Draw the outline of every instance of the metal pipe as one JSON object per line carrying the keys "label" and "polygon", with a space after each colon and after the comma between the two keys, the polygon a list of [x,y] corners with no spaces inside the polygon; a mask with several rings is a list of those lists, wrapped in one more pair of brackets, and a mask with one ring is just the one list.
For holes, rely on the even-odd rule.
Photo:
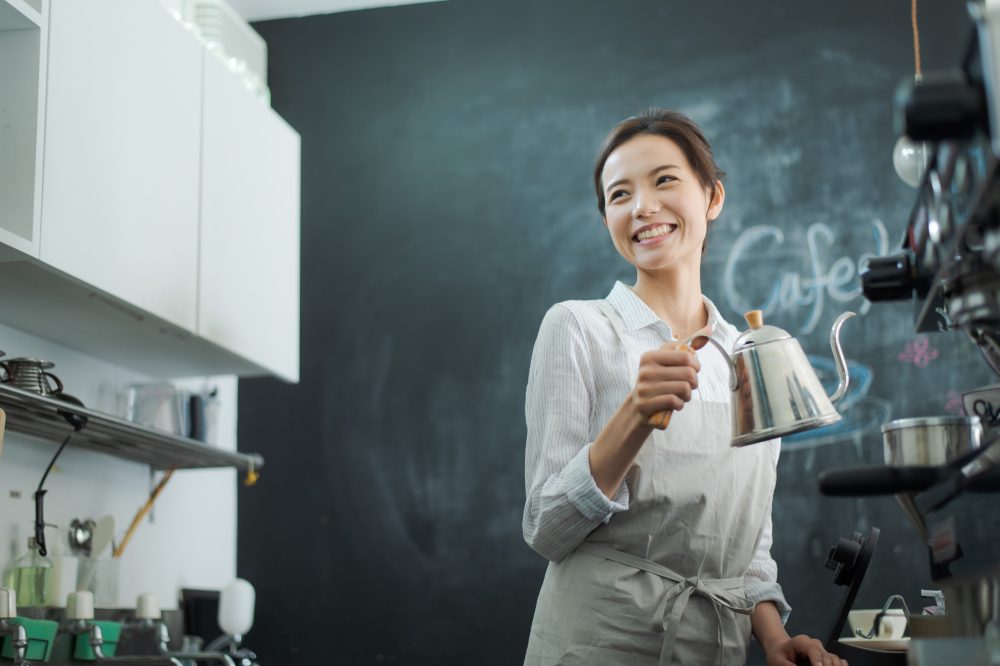
{"label": "metal pipe", "polygon": [[96,661],[108,663],[138,665],[142,666],[156,664],[166,666],[184,666],[181,662],[173,657],[156,655],[108,656],[103,653],[103,645],[104,641],[101,629],[98,625],[90,623],[89,628],[89,643],[94,653]]}
{"label": "metal pipe", "polygon": [[11,636],[14,650],[14,664],[17,666],[31,666],[29,661],[25,658],[28,644],[28,640],[26,632],[23,625],[11,622],[3,617],[0,621],[0,636],[7,635]]}
{"label": "metal pipe", "polygon": [[220,662],[228,666],[236,666],[231,657],[221,652],[203,651],[171,651],[168,646],[169,640],[169,632],[166,626],[163,622],[157,622],[158,638],[158,649],[162,655],[184,660],[192,660],[196,662]]}

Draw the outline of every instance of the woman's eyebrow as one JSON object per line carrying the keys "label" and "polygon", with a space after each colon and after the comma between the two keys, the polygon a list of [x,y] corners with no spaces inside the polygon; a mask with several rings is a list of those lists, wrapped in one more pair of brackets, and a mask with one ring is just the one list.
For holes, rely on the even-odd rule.
{"label": "woman's eyebrow", "polygon": [[[659,172],[659,171],[671,169],[679,169],[679,166],[671,164],[667,164],[665,165],[657,166],[649,171],[647,176],[652,176]],[[628,182],[628,178],[621,178],[611,183],[605,187],[606,191],[624,183]]]}

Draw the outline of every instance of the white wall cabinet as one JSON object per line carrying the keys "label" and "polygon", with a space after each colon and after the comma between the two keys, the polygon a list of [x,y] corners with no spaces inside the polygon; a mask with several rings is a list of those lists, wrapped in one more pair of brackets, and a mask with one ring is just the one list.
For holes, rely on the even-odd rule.
{"label": "white wall cabinet", "polygon": [[42,133],[44,123],[45,93],[44,78],[38,72],[44,72],[47,31],[41,28],[47,17],[22,0],[0,0],[0,104],[0,262],[26,255],[37,258],[38,250],[39,210]]}
{"label": "white wall cabinet", "polygon": [[270,107],[256,100],[216,57],[205,58],[201,228],[201,281],[198,335],[249,358],[289,381],[298,382],[299,350],[299,239],[300,137]]}
{"label": "white wall cabinet", "polygon": [[95,3],[76,0],[53,0],[50,5],[47,116],[45,134],[40,260],[134,306],[193,332],[197,325],[199,192],[201,129],[201,73],[204,50],[201,44],[156,2],[129,0],[101,0],[98,12]]}
{"label": "white wall cabinet", "polygon": [[[241,82],[156,0],[47,0],[39,10],[23,0],[0,0],[0,87],[5,93],[0,109],[0,322],[151,376],[168,377],[221,374],[272,375],[297,382],[299,361],[299,136],[275,112],[244,89]],[[29,355],[32,351],[0,346],[11,355]]]}

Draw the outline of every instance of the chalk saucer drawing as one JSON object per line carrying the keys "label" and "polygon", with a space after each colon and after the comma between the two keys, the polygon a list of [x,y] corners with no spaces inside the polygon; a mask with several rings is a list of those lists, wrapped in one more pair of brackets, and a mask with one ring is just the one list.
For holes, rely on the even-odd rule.
{"label": "chalk saucer drawing", "polygon": [[928,336],[918,336],[915,340],[907,343],[903,351],[898,354],[898,360],[903,363],[910,363],[919,368],[924,368],[932,361],[939,356],[939,350],[931,345]]}

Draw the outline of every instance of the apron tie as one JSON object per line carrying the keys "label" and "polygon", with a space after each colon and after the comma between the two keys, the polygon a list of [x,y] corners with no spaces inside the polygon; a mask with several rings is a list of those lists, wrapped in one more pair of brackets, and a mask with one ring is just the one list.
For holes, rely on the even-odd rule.
{"label": "apron tie", "polygon": [[725,646],[723,638],[721,606],[735,613],[750,615],[754,607],[753,603],[732,593],[743,588],[743,578],[717,579],[703,579],[697,576],[683,577],[663,565],[613,548],[607,544],[584,542],[578,550],[645,571],[675,583],[666,593],[663,600],[663,627],[665,633],[658,666],[672,666],[673,652],[680,623],[691,595],[696,593],[711,601],[717,620],[718,664],[724,665]]}

